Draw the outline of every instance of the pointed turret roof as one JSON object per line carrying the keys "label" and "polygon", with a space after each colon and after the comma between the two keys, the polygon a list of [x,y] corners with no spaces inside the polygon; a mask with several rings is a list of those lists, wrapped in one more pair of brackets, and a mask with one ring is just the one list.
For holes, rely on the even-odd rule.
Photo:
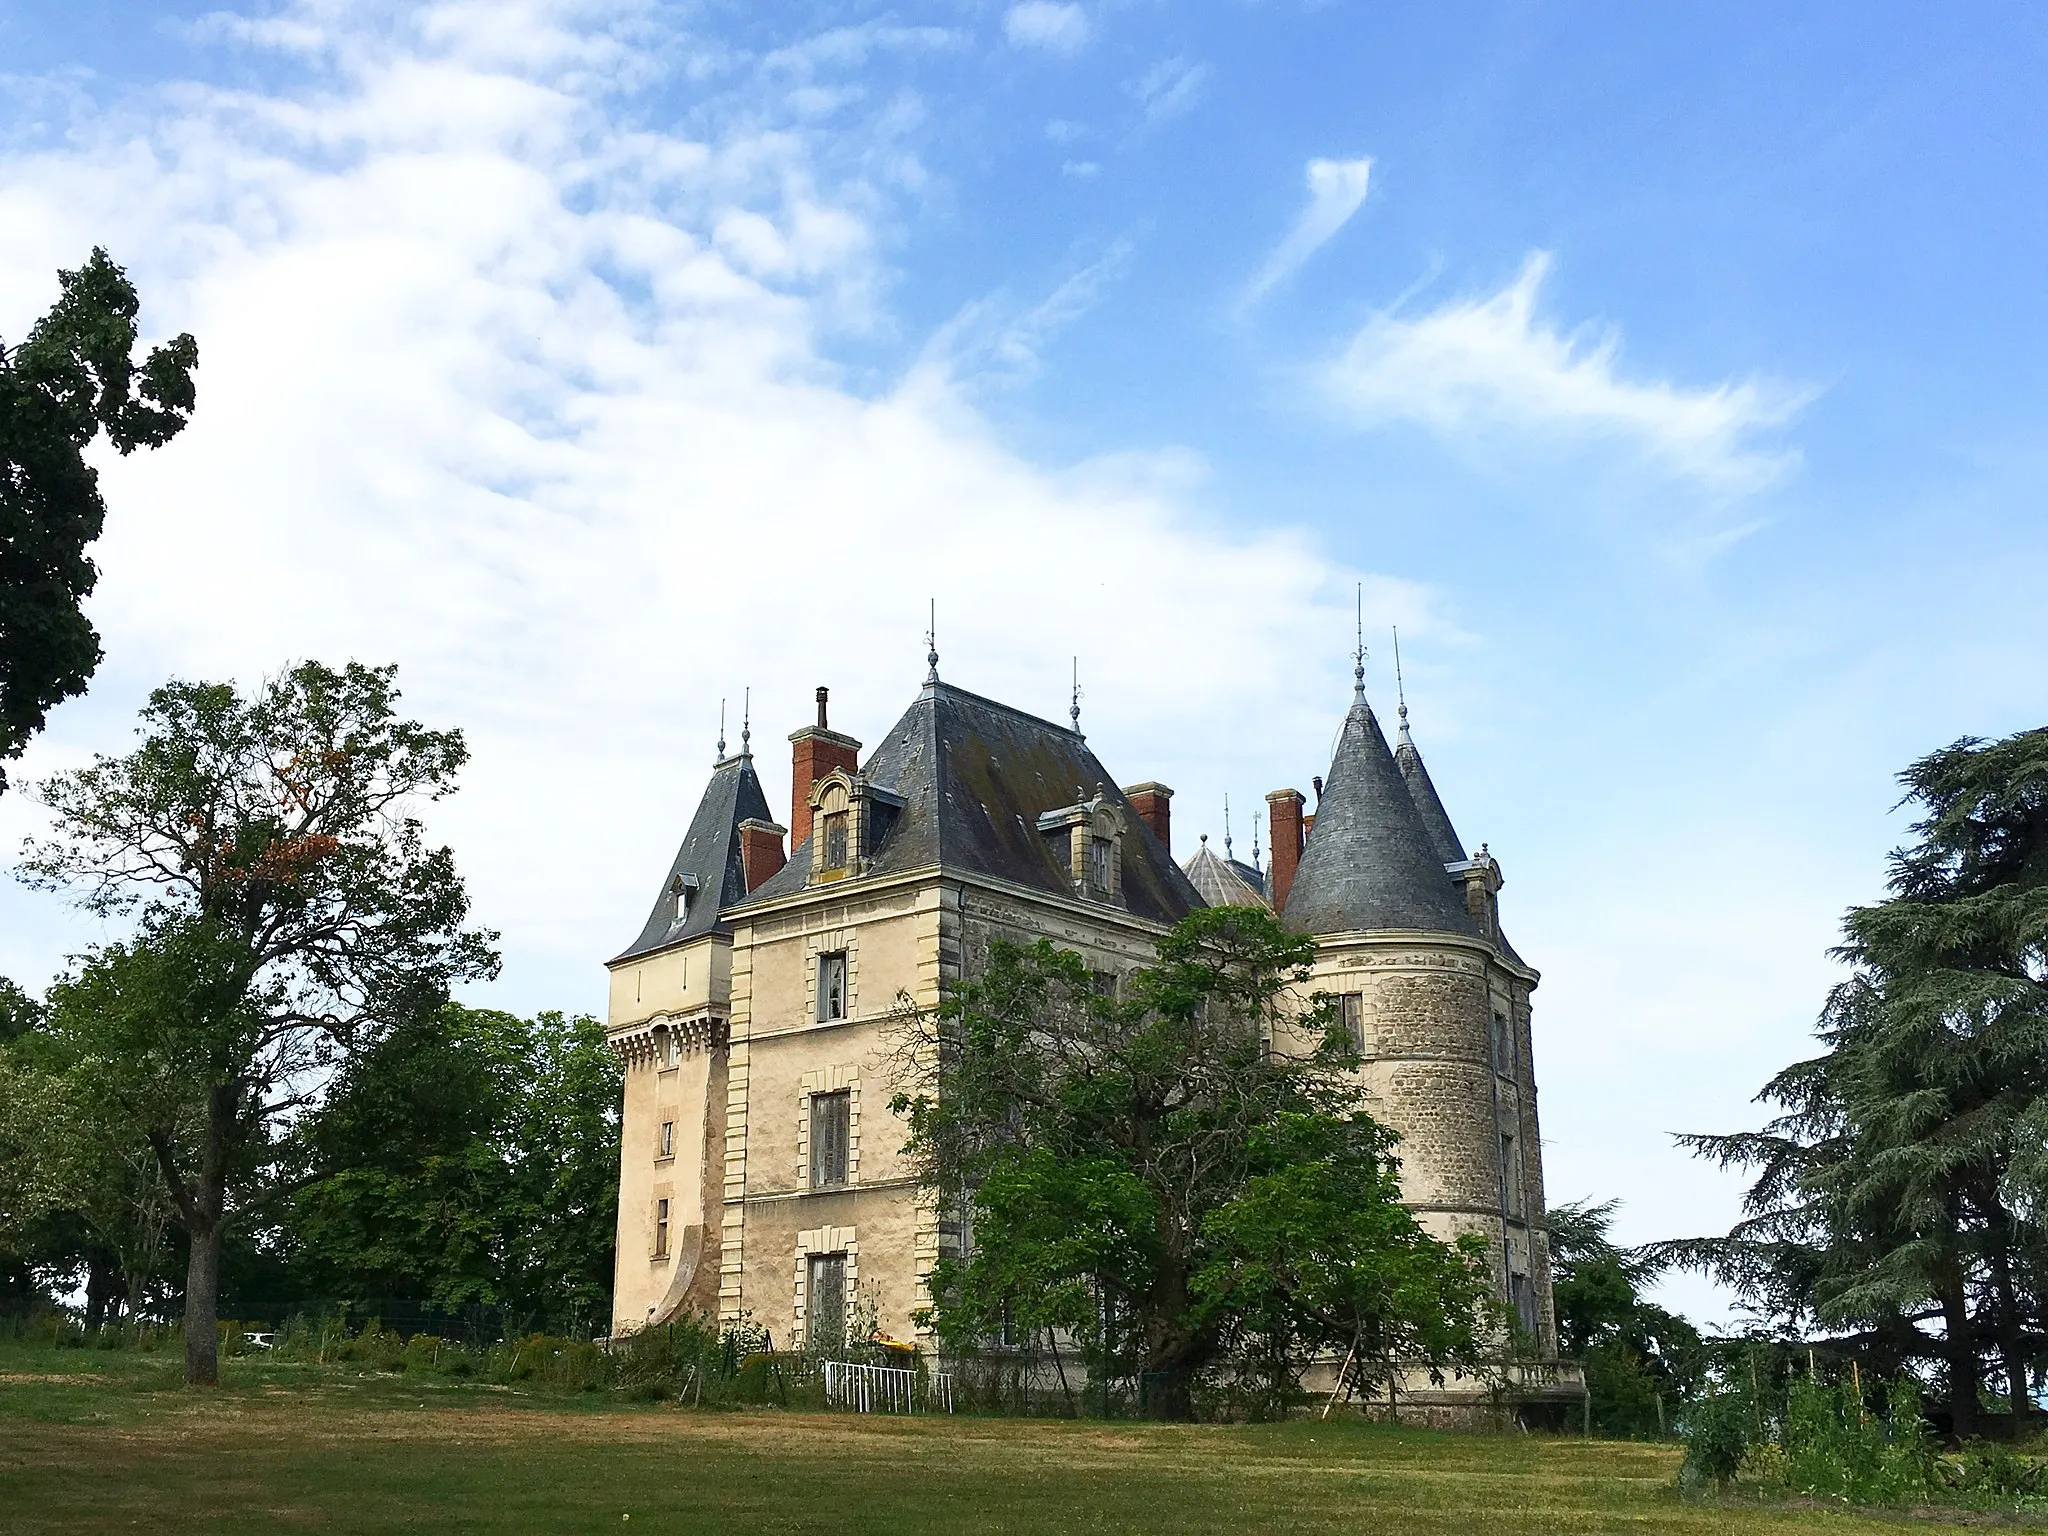
{"label": "pointed turret roof", "polygon": [[1471,856],[1458,837],[1410,734],[1406,707],[1404,703],[1400,709],[1400,726],[1394,755],[1404,781],[1441,860],[1448,864],[1465,860]]}
{"label": "pointed turret roof", "polygon": [[[712,931],[726,931],[719,921],[722,910],[747,894],[738,827],[743,820],[773,820],[749,753],[717,762],[682,843],[663,881],[645,926],[632,944],[611,963],[615,964]],[[679,884],[693,892],[685,910],[679,912],[676,894]]]}
{"label": "pointed turret roof", "polygon": [[1479,936],[1478,927],[1468,910],[1366,699],[1361,685],[1344,723],[1284,912],[1286,923],[1298,931],[1315,934],[1384,929],[1411,929]]}
{"label": "pointed turret roof", "polygon": [[[1123,843],[1122,886],[1125,908],[1136,915],[1171,924],[1203,902],[1078,732],[938,680],[935,675],[862,766],[863,777],[904,802],[866,866],[869,874],[885,875],[932,867],[985,874],[1037,889],[1070,895],[1071,881],[1036,824],[1041,814],[1097,795],[1121,808],[1128,828]],[[811,855],[796,848],[785,869],[762,884],[748,899],[763,902],[805,889]]]}
{"label": "pointed turret roof", "polygon": [[1182,867],[1190,882],[1209,906],[1269,906],[1264,878],[1258,871],[1238,861],[1221,857],[1211,850],[1205,835],[1196,852]]}

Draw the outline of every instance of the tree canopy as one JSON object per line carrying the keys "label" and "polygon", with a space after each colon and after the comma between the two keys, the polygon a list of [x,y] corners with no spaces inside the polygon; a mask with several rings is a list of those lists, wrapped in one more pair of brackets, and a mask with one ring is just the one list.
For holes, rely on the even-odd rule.
{"label": "tree canopy", "polygon": [[1668,1427],[1667,1415],[1697,1389],[1707,1362],[1706,1343],[1688,1320],[1644,1299],[1642,1292],[1667,1265],[1654,1251],[1623,1249],[1612,1239],[1612,1224],[1620,1202],[1572,1202],[1547,1211],[1552,1278],[1561,1352],[1584,1363],[1594,1424],[1612,1434],[1659,1434]]}
{"label": "tree canopy", "polygon": [[1392,1135],[1364,1113],[1353,1051],[1327,998],[1301,1010],[1289,998],[1308,981],[1314,946],[1259,909],[1213,908],[1193,913],[1159,942],[1156,961],[1113,986],[1051,942],[991,944],[985,966],[909,1027],[902,1055],[928,1088],[899,1098],[925,1185],[960,1216],[964,1252],[940,1260],[930,1283],[938,1333],[955,1350],[1069,1342],[1096,1381],[1134,1380],[1143,1412],[1185,1417],[1198,1379],[1224,1369],[1267,1411],[1285,1405],[1310,1359],[1330,1350],[1363,1360],[1477,1367],[1492,1321],[1476,1238],[1452,1248],[1428,1236],[1400,1204]]}
{"label": "tree canopy", "polygon": [[2048,1360],[2048,851],[2048,728],[1989,742],[1968,738],[1915,762],[1900,778],[1922,812],[1915,843],[1892,854],[1889,899],[1849,911],[1839,955],[1854,973],[1831,992],[1817,1031],[1824,1052],[1779,1073],[1759,1096],[1782,1111],[1759,1132],[1683,1138],[1704,1157],[1757,1171],[1740,1224],[1725,1237],[1668,1245],[1669,1257],[1719,1274],[1752,1306],[1787,1329],[1818,1328],[1868,1356],[1875,1376],[1922,1364],[1932,1369],[1958,1436],[1977,1431],[1984,1397],[1993,1387],[2016,1419],[2032,1412],[2033,1387]]}
{"label": "tree canopy", "polygon": [[275,1187],[280,1122],[318,1103],[333,1065],[443,1004],[453,983],[495,974],[494,935],[463,928],[468,902],[449,849],[428,847],[415,807],[450,792],[467,751],[458,731],[434,731],[396,714],[395,670],[351,664],[337,671],[309,661],[265,683],[246,699],[227,684],[167,683],[149,697],[136,750],[44,781],[37,793],[54,817],[54,835],[29,849],[23,865],[32,880],[74,893],[92,911],[134,915],[134,937],[102,947],[50,992],[50,1032],[77,1088],[133,1130],[151,1149],[190,1247],[185,1293],[189,1379],[214,1381],[218,1268],[222,1229]]}
{"label": "tree canopy", "polygon": [[80,607],[98,579],[87,551],[103,530],[106,509],[85,450],[101,434],[121,454],[165,444],[185,426],[195,405],[196,342],[183,333],[134,361],[139,300],[124,271],[96,247],[84,267],[59,273],[60,298],[18,347],[0,346],[0,792],[7,788],[6,763],[19,756],[55,704],[84,690],[101,657],[98,637]]}

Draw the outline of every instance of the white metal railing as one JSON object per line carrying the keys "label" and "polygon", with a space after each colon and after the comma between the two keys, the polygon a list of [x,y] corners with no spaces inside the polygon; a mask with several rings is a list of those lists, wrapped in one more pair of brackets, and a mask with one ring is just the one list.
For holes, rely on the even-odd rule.
{"label": "white metal railing", "polygon": [[[911,1413],[917,1408],[917,1376],[914,1370],[834,1361],[822,1362],[827,1403],[864,1413],[877,1412]],[[928,1373],[923,1408],[953,1413],[953,1379],[949,1373]]]}

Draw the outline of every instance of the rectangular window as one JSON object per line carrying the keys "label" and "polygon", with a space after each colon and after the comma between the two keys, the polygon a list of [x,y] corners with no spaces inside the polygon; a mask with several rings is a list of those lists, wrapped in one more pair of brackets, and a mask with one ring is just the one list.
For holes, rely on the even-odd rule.
{"label": "rectangular window", "polygon": [[1511,1134],[1504,1133],[1500,1137],[1500,1148],[1503,1209],[1508,1216],[1518,1218],[1523,1216],[1520,1171],[1516,1138]]}
{"label": "rectangular window", "polygon": [[849,859],[848,812],[827,813],[824,822],[824,864],[827,869],[838,870],[848,868]]}
{"label": "rectangular window", "polygon": [[653,1256],[657,1258],[667,1257],[669,1249],[670,1201],[666,1198],[656,1200],[654,1244]]}
{"label": "rectangular window", "polygon": [[846,991],[847,957],[843,951],[819,954],[817,964],[817,1019],[821,1022],[837,1021],[846,1017]]}
{"label": "rectangular window", "polygon": [[675,1130],[675,1121],[662,1121],[659,1131],[657,1157],[663,1159],[672,1158],[674,1154]]}
{"label": "rectangular window", "polygon": [[1352,1050],[1363,1053],[1366,1044],[1364,1031],[1363,998],[1362,993],[1344,993],[1339,998],[1341,1020],[1346,1038]]}
{"label": "rectangular window", "polygon": [[1118,994],[1118,978],[1113,971],[1096,970],[1091,972],[1091,985],[1094,995],[1107,999],[1114,999]]}
{"label": "rectangular window", "polygon": [[1108,893],[1111,888],[1111,867],[1112,845],[1108,838],[1095,837],[1090,840],[1088,852],[1088,877],[1091,888],[1100,893]]}
{"label": "rectangular window", "polygon": [[810,1187],[819,1190],[843,1187],[849,1180],[850,1091],[842,1090],[834,1093],[815,1094],[810,1098]]}
{"label": "rectangular window", "polygon": [[837,1353],[844,1350],[846,1325],[846,1255],[842,1254],[812,1255],[808,1261],[806,1341],[814,1351]]}
{"label": "rectangular window", "polygon": [[1538,1324],[1535,1293],[1527,1275],[1510,1272],[1510,1300],[1521,1328],[1533,1337],[1538,1331]]}
{"label": "rectangular window", "polygon": [[1500,1075],[1513,1077],[1515,1065],[1515,1038],[1511,1019],[1496,1011],[1492,1016],[1491,1044],[1494,1070]]}

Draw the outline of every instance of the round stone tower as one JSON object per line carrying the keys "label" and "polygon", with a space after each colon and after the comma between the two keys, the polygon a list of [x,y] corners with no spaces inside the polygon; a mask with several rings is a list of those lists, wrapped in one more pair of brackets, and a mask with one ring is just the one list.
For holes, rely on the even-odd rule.
{"label": "round stone tower", "polygon": [[[1518,1402],[1575,1402],[1583,1391],[1575,1371],[1558,1366],[1531,1044],[1530,999],[1539,977],[1509,946],[1499,926],[1500,867],[1483,846],[1471,854],[1460,844],[1408,731],[1403,704],[1399,749],[1391,751],[1360,682],[1312,815],[1302,816],[1302,797],[1292,789],[1272,794],[1271,904],[1290,928],[1317,937],[1318,951],[1311,991],[1334,994],[1363,1057],[1370,1112],[1398,1134],[1403,1196],[1426,1228],[1446,1240],[1471,1231],[1486,1240],[1493,1283],[1518,1319],[1536,1359],[1510,1367],[1512,1395]],[[1453,1418],[1473,1410],[1479,1382],[1433,1387],[1417,1372],[1402,1405]]]}

